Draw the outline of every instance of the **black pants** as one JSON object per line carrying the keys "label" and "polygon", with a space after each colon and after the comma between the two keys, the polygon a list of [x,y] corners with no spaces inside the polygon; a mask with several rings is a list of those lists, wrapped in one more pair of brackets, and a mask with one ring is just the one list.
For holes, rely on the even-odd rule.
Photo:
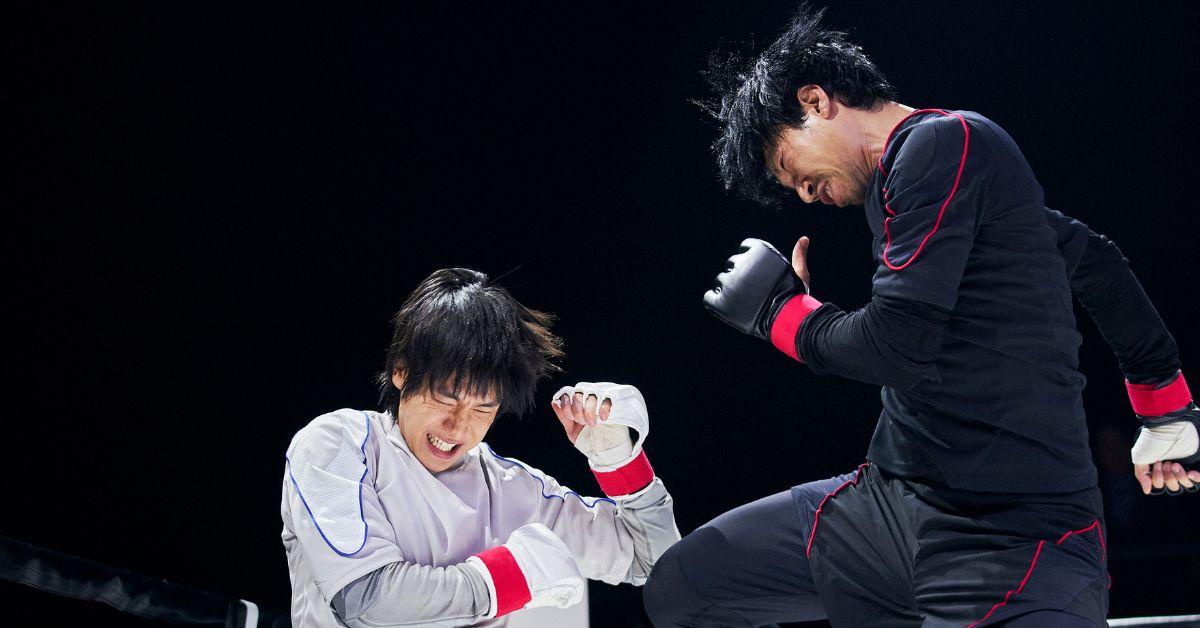
{"label": "black pants", "polygon": [[660,557],[644,589],[646,608],[656,626],[762,626],[776,623],[828,619],[835,627],[848,626],[1103,626],[1108,606],[1108,583],[1099,491],[1094,489],[1067,495],[988,494],[929,487],[886,475],[873,465],[865,465],[854,473],[805,484],[727,512],[690,534]]}

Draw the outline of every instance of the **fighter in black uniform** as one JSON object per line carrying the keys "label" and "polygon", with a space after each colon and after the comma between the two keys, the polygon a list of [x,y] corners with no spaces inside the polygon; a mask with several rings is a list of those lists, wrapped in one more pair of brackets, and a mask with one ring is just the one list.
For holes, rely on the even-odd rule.
{"label": "fighter in black uniform", "polygon": [[787,31],[726,88],[718,114],[725,128],[716,146],[726,183],[759,200],[772,201],[772,188],[791,188],[806,202],[864,206],[879,264],[869,304],[850,313],[808,295],[807,238],[800,238],[789,261],[764,241],[747,239],[704,299],[715,316],[746,333],[760,337],[820,374],[833,374],[882,385],[883,410],[864,465],[852,474],[800,486],[736,509],[698,529],[661,557],[645,589],[647,609],[657,626],[743,626],[827,618],[836,626],[1103,626],[1109,598],[1102,507],[1087,440],[1072,295],[1080,300],[1118,355],[1142,429],[1132,454],[1145,493],[1200,491],[1197,409],[1182,377],[1176,345],[1114,243],[1044,205],[1042,190],[1013,139],[993,122],[973,112],[909,108],[894,101],[893,89],[858,48],[802,10]]}

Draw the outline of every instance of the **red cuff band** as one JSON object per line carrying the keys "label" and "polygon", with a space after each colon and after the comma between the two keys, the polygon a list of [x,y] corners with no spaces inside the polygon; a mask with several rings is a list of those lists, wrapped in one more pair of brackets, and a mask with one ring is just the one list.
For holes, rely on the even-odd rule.
{"label": "red cuff band", "polygon": [[487,568],[492,578],[495,589],[497,610],[494,616],[498,617],[522,608],[531,600],[531,595],[524,575],[515,558],[507,547],[500,545],[474,555],[481,560]]}
{"label": "red cuff band", "polygon": [[1137,415],[1147,417],[1157,417],[1185,408],[1192,400],[1192,396],[1181,372],[1170,384],[1157,389],[1155,384],[1134,384],[1127,381],[1126,384],[1130,400],[1134,411]]}
{"label": "red cuff band", "polygon": [[617,497],[627,495],[638,491],[650,484],[654,477],[654,472],[643,450],[631,461],[611,472],[600,472],[592,470],[603,492],[610,497]]}
{"label": "red cuff band", "polygon": [[774,346],[797,361],[803,361],[799,358],[795,345],[795,338],[802,323],[811,312],[820,307],[822,303],[808,295],[804,294],[793,297],[786,302],[780,310],[771,326],[771,341]]}

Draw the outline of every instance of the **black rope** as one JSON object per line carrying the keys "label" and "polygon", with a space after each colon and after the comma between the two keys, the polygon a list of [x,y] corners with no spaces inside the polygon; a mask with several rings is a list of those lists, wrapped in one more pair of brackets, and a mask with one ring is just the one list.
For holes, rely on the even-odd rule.
{"label": "black rope", "polygon": [[[141,617],[173,623],[224,626],[228,628],[241,628],[246,625],[247,606],[240,600],[70,555],[0,536],[0,578],[62,596],[104,603],[122,612]],[[282,614],[259,608],[258,626],[288,626],[288,618]]]}

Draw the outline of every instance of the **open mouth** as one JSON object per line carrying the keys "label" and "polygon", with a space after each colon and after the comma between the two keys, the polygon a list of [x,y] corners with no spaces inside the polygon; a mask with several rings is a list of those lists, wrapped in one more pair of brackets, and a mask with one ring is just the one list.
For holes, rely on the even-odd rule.
{"label": "open mouth", "polygon": [[448,459],[453,457],[460,446],[461,448],[462,443],[455,443],[446,441],[431,434],[427,434],[427,438],[428,448],[432,454],[440,458]]}

